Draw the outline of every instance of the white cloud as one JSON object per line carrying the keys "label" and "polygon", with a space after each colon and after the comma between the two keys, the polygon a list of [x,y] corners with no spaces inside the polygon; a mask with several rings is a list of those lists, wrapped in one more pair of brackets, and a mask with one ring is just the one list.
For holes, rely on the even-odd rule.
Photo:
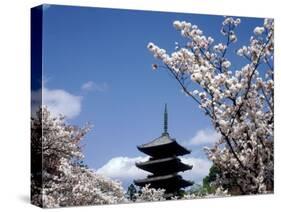
{"label": "white cloud", "polygon": [[103,166],[97,170],[97,173],[107,176],[114,179],[118,179],[122,181],[137,179],[145,177],[148,173],[136,167],[135,164],[136,162],[148,160],[147,156],[143,157],[132,157],[134,158],[126,157],[115,157],[111,159]]}
{"label": "white cloud", "polygon": [[104,82],[99,84],[100,83],[96,83],[92,81],[87,81],[89,82],[84,82],[86,83],[82,84],[81,89],[85,91],[94,91],[103,92],[107,91],[109,87],[107,83]]}
{"label": "white cloud", "polygon": [[94,89],[93,88],[93,82],[91,81],[89,81],[87,82],[83,84],[82,83],[81,89],[87,91]]}
{"label": "white cloud", "polygon": [[44,90],[32,91],[31,97],[32,95],[32,113],[37,110],[39,105],[41,105],[41,100],[43,105],[47,105],[48,108],[54,116],[61,114],[67,117],[68,118],[73,118],[80,114],[81,110],[81,106],[82,98],[83,97],[74,95],[64,90],[60,89],[49,89],[45,87],[42,89]]}
{"label": "white cloud", "polygon": [[195,135],[187,142],[184,144],[191,145],[196,145],[209,144],[213,144],[220,139],[220,135],[215,131],[210,129],[202,129],[198,131],[197,131]]}
{"label": "white cloud", "polygon": [[182,173],[183,178],[189,180],[193,181],[197,183],[202,183],[203,178],[209,174],[209,170],[212,165],[212,161],[211,163],[209,160],[201,158],[189,157],[181,157],[182,162],[186,164],[193,165],[193,168],[190,170],[186,171]]}
{"label": "white cloud", "polygon": [[[132,157],[134,158],[126,157],[115,157],[111,159],[103,166],[97,170],[97,173],[101,174],[114,179],[117,179],[123,182],[123,185],[130,183],[135,179],[145,178],[149,173],[140,169],[135,166],[135,162],[148,160],[147,156],[143,157]],[[194,181],[197,183],[201,183],[203,178],[209,173],[209,168],[211,167],[212,163],[206,159],[198,158],[192,158],[181,157],[182,162],[193,166],[192,170],[189,170],[184,172],[180,172],[184,179]]]}

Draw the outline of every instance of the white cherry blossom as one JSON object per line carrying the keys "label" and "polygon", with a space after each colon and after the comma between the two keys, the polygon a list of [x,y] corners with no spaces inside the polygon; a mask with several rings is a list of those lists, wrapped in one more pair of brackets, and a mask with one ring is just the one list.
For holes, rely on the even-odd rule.
{"label": "white cherry blossom", "polygon": [[54,207],[86,205],[101,204],[110,204],[124,202],[124,191],[120,183],[98,174],[79,162],[84,157],[81,151],[80,142],[84,136],[89,131],[89,127],[83,128],[78,128],[74,126],[65,124],[63,117],[52,117],[46,106],[42,106],[37,113],[36,117],[33,117],[31,122],[32,136],[32,176],[31,187],[32,191],[31,200],[33,204],[49,208]]}
{"label": "white cherry blossom", "polygon": [[[274,117],[273,113],[274,105],[274,77],[273,73],[274,67],[274,20],[265,18],[264,24],[253,29],[254,34],[249,39],[249,44],[243,46],[236,51],[238,57],[248,63],[235,70],[230,70],[234,67],[226,53],[237,40],[238,36],[235,31],[241,22],[239,18],[226,17],[222,24],[221,33],[226,39],[225,43],[216,43],[212,37],[206,35],[197,25],[184,21],[175,21],[173,25],[186,40],[187,45],[183,46],[170,54],[163,49],[154,44],[150,43],[148,48],[155,57],[161,60],[165,67],[179,83],[183,92],[197,103],[199,107],[210,119],[214,127],[221,137],[213,147],[205,149],[207,155],[221,171],[221,175],[216,182],[217,187],[223,186],[230,183],[234,185],[236,192],[243,194],[268,193],[273,191],[273,145]],[[191,84],[195,85],[196,89],[192,90]]]}

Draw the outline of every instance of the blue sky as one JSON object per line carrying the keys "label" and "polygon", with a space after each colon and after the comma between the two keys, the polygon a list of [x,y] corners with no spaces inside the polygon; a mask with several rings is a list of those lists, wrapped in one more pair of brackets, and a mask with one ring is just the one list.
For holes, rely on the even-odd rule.
{"label": "blue sky", "polygon": [[[151,41],[172,53],[176,41],[180,43],[184,42],[179,33],[172,26],[173,20],[185,20],[199,26],[208,36],[212,36],[216,42],[225,41],[219,32],[224,16],[217,16],[124,10],[49,5],[44,7],[43,30],[43,64],[44,86],[47,92],[51,108],[56,112],[60,112],[69,114],[68,122],[81,126],[87,122],[91,122],[94,126],[83,141],[84,146],[85,162],[90,167],[110,177],[120,179],[126,187],[136,177],[143,177],[134,166],[135,161],[141,159],[144,155],[137,150],[136,146],[147,142],[161,135],[163,126],[163,116],[164,104],[168,103],[169,121],[169,132],[171,136],[176,138],[178,142],[192,150],[189,162],[194,164],[195,171],[186,177],[199,182],[207,172],[211,163],[207,160],[201,148],[212,142],[216,136],[208,119],[193,101],[182,93],[177,83],[164,70],[152,71],[151,64],[157,62],[145,47]],[[233,54],[238,47],[247,43],[254,27],[262,24],[263,19],[242,18],[242,22],[237,31],[238,41],[228,56],[232,59],[233,69],[238,69],[243,64]]]}

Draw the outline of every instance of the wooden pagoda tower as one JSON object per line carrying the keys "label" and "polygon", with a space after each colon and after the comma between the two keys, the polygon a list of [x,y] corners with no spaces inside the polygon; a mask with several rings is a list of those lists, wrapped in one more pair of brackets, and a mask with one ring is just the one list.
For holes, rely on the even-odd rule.
{"label": "wooden pagoda tower", "polygon": [[137,146],[140,151],[150,156],[149,160],[144,162],[137,162],[136,166],[141,169],[152,173],[144,179],[134,180],[134,183],[138,186],[142,187],[146,185],[146,184],[150,184],[150,187],[158,189],[159,188],[166,189],[166,198],[179,194],[180,189],[193,185],[193,182],[185,180],[177,173],[192,169],[193,166],[182,163],[180,159],[176,156],[181,156],[192,153],[191,151],[178,144],[176,140],[170,137],[168,130],[168,118],[167,105],[165,105],[164,120],[164,131],[161,136],[155,139],[148,143]]}

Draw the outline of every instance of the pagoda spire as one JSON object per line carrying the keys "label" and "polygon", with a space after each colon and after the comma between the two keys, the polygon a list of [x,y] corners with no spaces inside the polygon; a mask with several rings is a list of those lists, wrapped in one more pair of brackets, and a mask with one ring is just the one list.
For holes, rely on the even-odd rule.
{"label": "pagoda spire", "polygon": [[168,117],[167,104],[165,104],[164,117],[164,130],[163,135],[167,135],[168,133]]}

